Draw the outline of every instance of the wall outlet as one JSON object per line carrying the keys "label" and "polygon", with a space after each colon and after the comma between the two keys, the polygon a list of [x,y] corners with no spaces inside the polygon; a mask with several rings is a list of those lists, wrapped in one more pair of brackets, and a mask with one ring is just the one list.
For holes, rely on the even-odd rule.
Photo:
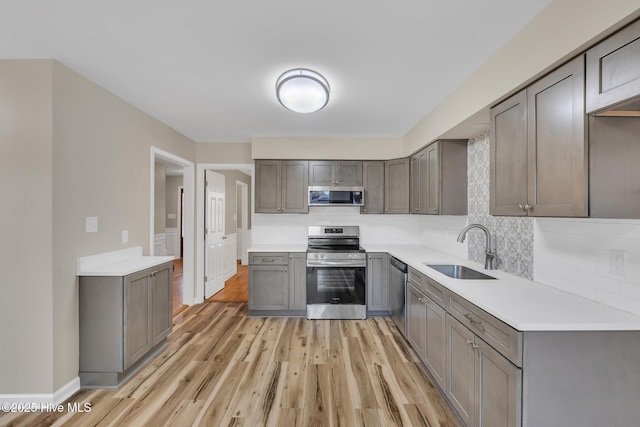
{"label": "wall outlet", "polygon": [[626,251],[615,250],[611,249],[609,254],[610,268],[610,274],[623,277],[626,275],[626,268],[625,264],[626,258]]}
{"label": "wall outlet", "polygon": [[86,217],[86,221],[85,226],[86,232],[98,232],[98,217]]}
{"label": "wall outlet", "polygon": [[122,243],[127,243],[129,238],[128,237],[128,230],[122,230]]}

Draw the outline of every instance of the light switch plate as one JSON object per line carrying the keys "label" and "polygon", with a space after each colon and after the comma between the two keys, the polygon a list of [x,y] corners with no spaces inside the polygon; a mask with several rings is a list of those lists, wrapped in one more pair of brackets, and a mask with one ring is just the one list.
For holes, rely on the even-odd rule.
{"label": "light switch plate", "polygon": [[86,232],[98,232],[98,217],[86,217],[86,225],[85,223]]}
{"label": "light switch plate", "polygon": [[122,243],[127,243],[129,238],[128,237],[128,230],[122,230]]}
{"label": "light switch plate", "polygon": [[626,276],[626,268],[625,264],[626,258],[626,252],[619,250],[615,250],[611,249],[609,254],[610,262],[609,267],[610,265],[610,274],[623,277]]}

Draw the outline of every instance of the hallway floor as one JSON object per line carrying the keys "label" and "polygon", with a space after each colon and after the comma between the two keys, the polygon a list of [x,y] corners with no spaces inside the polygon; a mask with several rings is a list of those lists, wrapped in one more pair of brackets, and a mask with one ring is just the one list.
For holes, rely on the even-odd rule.
{"label": "hallway floor", "polygon": [[248,266],[239,264],[237,266],[237,274],[233,276],[225,282],[224,288],[206,301],[212,302],[241,303],[248,303]]}

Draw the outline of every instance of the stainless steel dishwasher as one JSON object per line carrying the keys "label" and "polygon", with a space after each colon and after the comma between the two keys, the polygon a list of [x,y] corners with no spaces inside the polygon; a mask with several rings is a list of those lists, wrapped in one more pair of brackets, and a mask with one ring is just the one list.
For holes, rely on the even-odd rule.
{"label": "stainless steel dishwasher", "polygon": [[407,265],[394,257],[390,257],[389,280],[389,307],[392,320],[404,337],[406,329],[406,305],[407,283],[408,270]]}

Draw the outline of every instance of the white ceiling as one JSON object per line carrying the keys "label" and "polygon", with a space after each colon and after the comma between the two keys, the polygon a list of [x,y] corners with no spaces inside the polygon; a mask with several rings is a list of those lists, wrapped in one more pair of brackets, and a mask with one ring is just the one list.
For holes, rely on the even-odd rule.
{"label": "white ceiling", "polygon": [[[54,58],[199,143],[249,141],[254,136],[403,136],[438,103],[542,9],[551,0],[327,0],[321,1],[287,0],[103,0],[0,0],[0,58]],[[299,115],[278,105],[274,91],[275,81],[283,71],[296,67],[309,67],[323,74],[331,84],[330,104],[317,114]]]}

